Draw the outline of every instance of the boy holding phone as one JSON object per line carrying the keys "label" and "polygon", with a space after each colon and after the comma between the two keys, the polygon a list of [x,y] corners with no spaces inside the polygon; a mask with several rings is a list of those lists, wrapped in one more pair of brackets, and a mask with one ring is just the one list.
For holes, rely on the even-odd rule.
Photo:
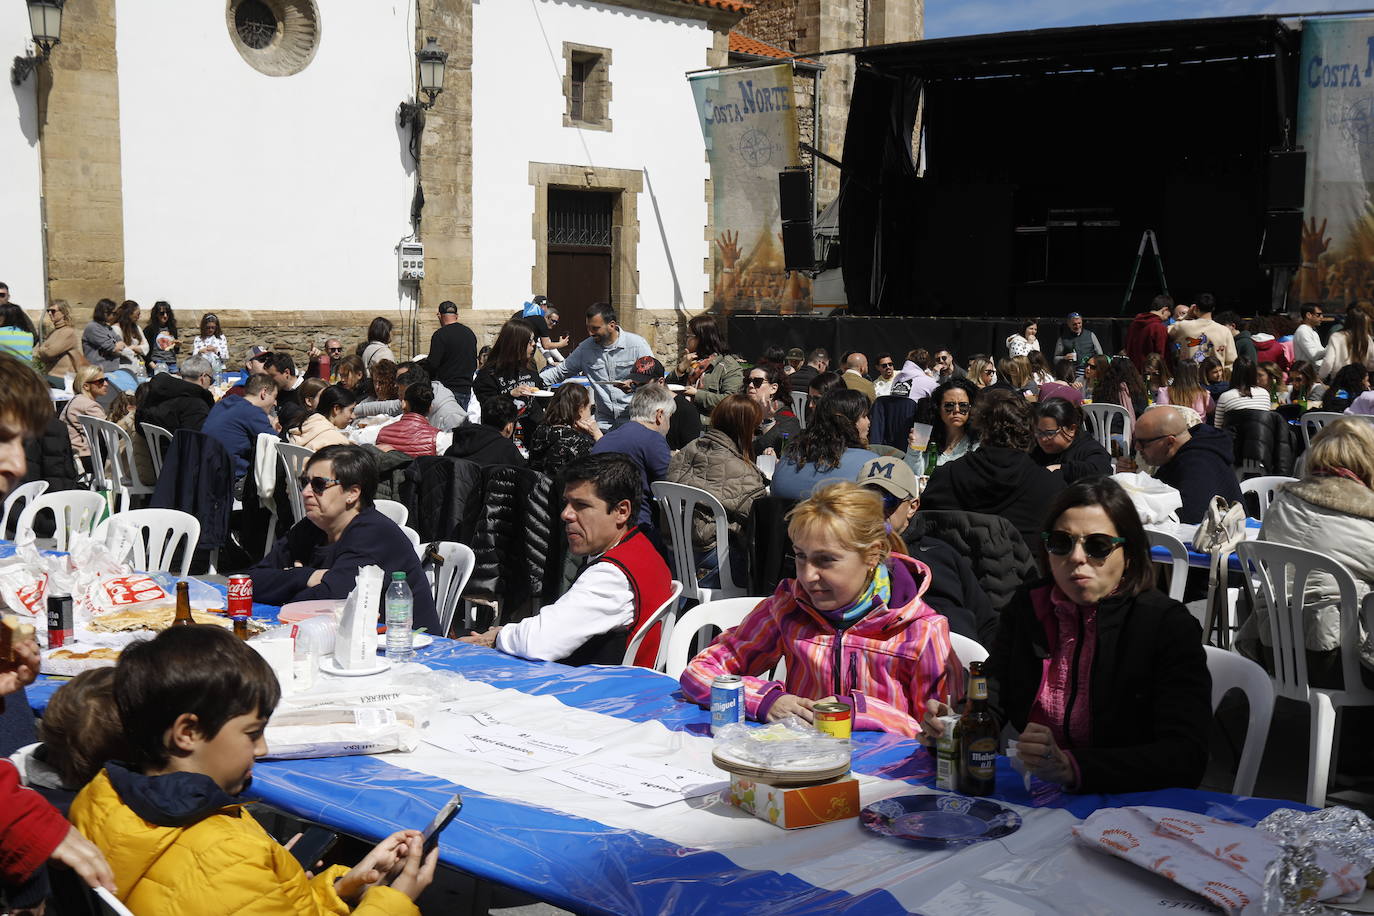
{"label": "boy holding phone", "polygon": [[332,866],[310,880],[292,854],[268,835],[236,798],[249,784],[255,758],[265,755],[264,728],[281,695],[275,676],[261,656],[220,626],[172,627],[152,640],[127,647],[115,671],[115,696],[133,759],[132,767],[110,762],[72,803],[72,820],[110,857],[120,898],[135,912],[176,912],[189,915],[242,913],[341,913],[418,915],[414,900],[432,881],[438,853],[424,854],[419,831],[400,831],[383,840],[356,867]]}

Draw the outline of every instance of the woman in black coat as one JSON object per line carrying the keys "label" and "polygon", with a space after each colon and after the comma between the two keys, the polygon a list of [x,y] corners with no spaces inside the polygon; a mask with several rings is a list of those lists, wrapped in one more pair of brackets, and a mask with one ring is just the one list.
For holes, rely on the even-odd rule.
{"label": "woman in black coat", "polygon": [[[1211,685],[1199,626],[1184,605],[1155,590],[1148,540],[1131,501],[1119,485],[1104,477],[1074,483],[1053,502],[1043,538],[1051,578],[1025,587],[1002,612],[997,637],[982,671],[988,675],[989,705],[999,724],[1011,724],[1019,733],[1018,754],[1033,775],[1076,792],[1115,793],[1198,786],[1206,768],[1211,717]],[[925,721],[923,741],[931,742],[944,731],[935,717],[948,713],[947,705],[931,700]]]}
{"label": "woman in black coat", "polygon": [[1081,408],[1069,401],[1061,398],[1048,398],[1036,406],[1035,434],[1036,443],[1030,454],[1037,463],[1060,476],[1067,485],[1084,478],[1111,475],[1115,472],[1110,454],[1083,428]]}
{"label": "woman in black coat", "polygon": [[305,470],[304,502],[307,515],[275,543],[265,558],[249,572],[253,580],[255,600],[274,605],[313,599],[344,599],[354,588],[359,568],[368,565],[380,566],[384,573],[382,602],[393,572],[404,572],[413,598],[413,626],[437,634],[439,621],[433,597],[414,547],[397,525],[372,506],[378,483],[377,465],[365,449],[352,445],[332,445],[315,452]]}

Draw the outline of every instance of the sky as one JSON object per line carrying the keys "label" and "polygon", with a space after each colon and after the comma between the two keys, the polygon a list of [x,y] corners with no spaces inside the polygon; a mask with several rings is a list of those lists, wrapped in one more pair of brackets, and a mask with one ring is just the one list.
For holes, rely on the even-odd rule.
{"label": "sky", "polygon": [[1141,21],[1220,17],[1246,15],[1344,11],[1374,8],[1374,0],[925,0],[925,38],[934,38],[1020,30]]}

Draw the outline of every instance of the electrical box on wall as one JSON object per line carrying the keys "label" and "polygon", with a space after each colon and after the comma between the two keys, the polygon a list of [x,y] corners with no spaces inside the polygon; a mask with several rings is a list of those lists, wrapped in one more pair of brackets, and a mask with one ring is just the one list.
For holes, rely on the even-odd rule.
{"label": "electrical box on wall", "polygon": [[398,247],[399,257],[399,276],[402,281],[417,281],[424,278],[425,274],[424,265],[424,247],[422,242],[414,241],[405,241],[400,243]]}

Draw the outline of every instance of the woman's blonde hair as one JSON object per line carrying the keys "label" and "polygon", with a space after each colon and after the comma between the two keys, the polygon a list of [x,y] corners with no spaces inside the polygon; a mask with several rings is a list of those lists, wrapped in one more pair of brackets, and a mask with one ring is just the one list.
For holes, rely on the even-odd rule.
{"label": "woman's blonde hair", "polygon": [[816,488],[812,496],[795,506],[787,515],[789,537],[794,541],[810,532],[817,532],[840,548],[857,552],[870,560],[885,561],[891,551],[881,496],[869,489],[848,481],[838,481]]}
{"label": "woman's blonde hair", "polygon": [[1351,471],[1362,480],[1367,487],[1374,488],[1374,425],[1367,420],[1354,417],[1342,417],[1325,426],[1313,440],[1307,453],[1306,464],[1307,474],[1341,468]]}
{"label": "woman's blonde hair", "polygon": [[983,380],[984,371],[992,368],[995,372],[995,367],[991,360],[978,358],[971,361],[969,365],[967,375],[970,381],[980,389],[988,387],[991,383]]}
{"label": "woman's blonde hair", "polygon": [[87,365],[78,369],[74,375],[73,390],[78,393],[84,393],[85,389],[93,380],[103,377],[105,373],[101,367],[93,365]]}

